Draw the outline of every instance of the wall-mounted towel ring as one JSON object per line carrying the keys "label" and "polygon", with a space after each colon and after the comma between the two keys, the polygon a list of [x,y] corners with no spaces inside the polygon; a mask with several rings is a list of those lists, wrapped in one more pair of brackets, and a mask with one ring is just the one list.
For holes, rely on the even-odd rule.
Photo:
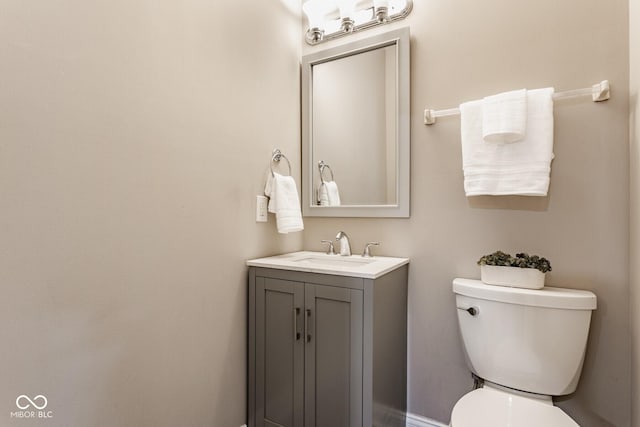
{"label": "wall-mounted towel ring", "polygon": [[332,170],[331,167],[322,160],[321,159],[318,163],[319,172],[321,181],[321,183],[325,183],[324,177],[323,174],[326,167],[329,171],[331,175],[331,180],[329,181],[334,181],[334,175]]}
{"label": "wall-mounted towel ring", "polygon": [[270,164],[270,168],[272,176],[276,176],[274,174],[273,166],[273,162],[279,162],[283,157],[286,161],[289,169],[289,175],[291,175],[291,166],[290,162],[286,156],[279,150],[281,149],[274,149],[272,153],[272,156]]}

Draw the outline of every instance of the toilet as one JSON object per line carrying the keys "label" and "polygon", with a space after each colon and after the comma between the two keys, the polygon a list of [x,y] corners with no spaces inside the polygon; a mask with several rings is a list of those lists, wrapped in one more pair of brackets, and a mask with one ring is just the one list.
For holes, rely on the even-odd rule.
{"label": "toilet", "polygon": [[576,389],[583,364],[592,311],[596,309],[596,296],[590,291],[547,287],[536,290],[484,284],[478,280],[456,278],[453,282],[460,331],[467,361],[472,372],[483,381],[483,386],[464,395],[453,407],[450,427],[577,427],[577,423],[559,408],[553,405],[552,397],[570,394]]}

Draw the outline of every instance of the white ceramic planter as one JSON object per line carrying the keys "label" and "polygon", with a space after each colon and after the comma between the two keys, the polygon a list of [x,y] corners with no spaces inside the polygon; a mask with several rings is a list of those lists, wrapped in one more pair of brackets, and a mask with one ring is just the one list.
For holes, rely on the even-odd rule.
{"label": "white ceramic planter", "polygon": [[481,281],[486,284],[533,289],[540,289],[544,287],[545,278],[545,274],[534,268],[526,268],[499,266],[481,265]]}

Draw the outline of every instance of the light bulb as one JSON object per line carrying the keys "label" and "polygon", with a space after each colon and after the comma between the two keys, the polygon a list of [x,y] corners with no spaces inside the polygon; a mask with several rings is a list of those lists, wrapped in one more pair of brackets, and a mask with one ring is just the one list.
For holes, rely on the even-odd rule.
{"label": "light bulb", "polygon": [[340,12],[340,17],[344,19],[345,18],[352,18],[355,14],[355,12],[356,0],[338,0],[338,5]]}
{"label": "light bulb", "polygon": [[388,6],[390,10],[390,14],[398,13],[398,12],[402,11],[406,8],[407,4],[407,0],[389,0],[388,2]]}
{"label": "light bulb", "polygon": [[313,28],[324,29],[324,21],[326,14],[330,11],[332,7],[331,2],[324,0],[308,0],[303,4],[302,8],[307,16],[309,23],[309,27],[313,29]]}
{"label": "light bulb", "polygon": [[333,9],[334,5],[332,1],[324,0],[307,0],[302,6],[303,11],[307,16],[309,23],[309,28],[307,32],[307,41],[313,44],[322,40],[323,38],[325,23],[325,16]]}

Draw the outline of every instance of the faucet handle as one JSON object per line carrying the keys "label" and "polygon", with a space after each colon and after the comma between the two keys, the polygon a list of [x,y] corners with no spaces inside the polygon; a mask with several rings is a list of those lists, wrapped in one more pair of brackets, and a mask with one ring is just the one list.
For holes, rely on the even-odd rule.
{"label": "faucet handle", "polygon": [[326,253],[328,255],[335,255],[333,241],[329,240],[321,240],[321,243],[325,243],[329,245],[328,246]]}
{"label": "faucet handle", "polygon": [[373,246],[378,246],[381,244],[378,242],[370,242],[366,244],[364,250],[362,254],[362,257],[372,257],[370,250],[370,247]]}

